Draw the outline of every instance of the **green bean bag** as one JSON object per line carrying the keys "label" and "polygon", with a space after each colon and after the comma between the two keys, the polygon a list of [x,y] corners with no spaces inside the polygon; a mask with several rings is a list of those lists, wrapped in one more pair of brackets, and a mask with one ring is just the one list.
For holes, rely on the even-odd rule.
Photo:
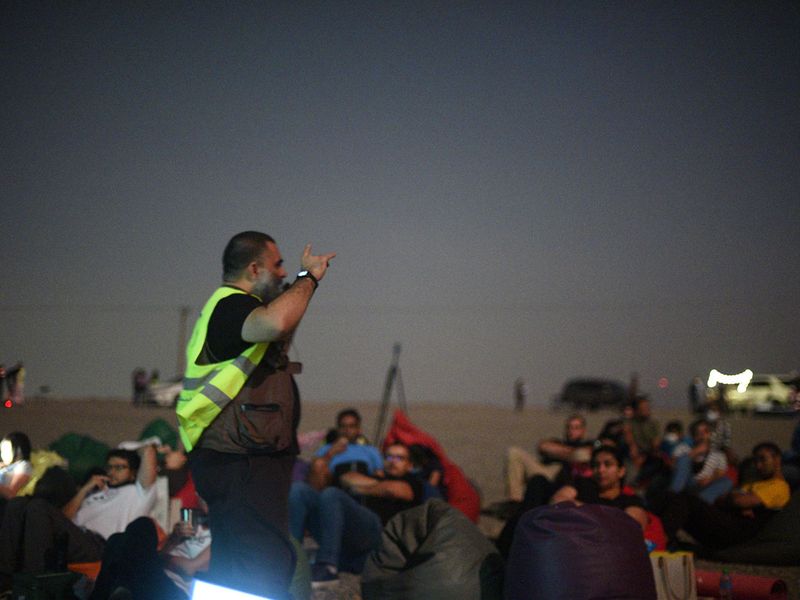
{"label": "green bean bag", "polygon": [[411,598],[430,600],[502,600],[504,563],[497,550],[461,512],[441,500],[433,499],[420,506],[398,513],[386,525],[383,532],[381,548],[370,555],[362,574],[362,596],[364,600],[405,600]]}
{"label": "green bean bag", "polygon": [[111,450],[109,446],[89,436],[75,433],[67,433],[49,445],[49,449],[57,453],[68,461],[68,471],[75,481],[79,484],[85,480],[90,469],[104,466],[107,453]]}
{"label": "green bean bag", "polygon": [[164,419],[160,418],[152,421],[143,429],[138,440],[143,440],[155,436],[159,438],[163,444],[169,445],[174,450],[178,448],[178,432]]}

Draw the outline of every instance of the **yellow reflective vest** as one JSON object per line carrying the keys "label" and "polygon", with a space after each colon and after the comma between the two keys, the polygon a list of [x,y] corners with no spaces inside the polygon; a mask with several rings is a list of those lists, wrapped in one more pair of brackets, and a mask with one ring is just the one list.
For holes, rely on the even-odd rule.
{"label": "yellow reflective vest", "polygon": [[176,409],[180,436],[186,451],[191,451],[204,431],[243,388],[247,380],[264,356],[269,345],[265,342],[253,344],[237,357],[223,362],[200,365],[195,363],[205,344],[209,321],[219,301],[234,294],[243,294],[247,292],[231,287],[224,286],[217,289],[206,302],[196,323],[186,351],[186,371]]}

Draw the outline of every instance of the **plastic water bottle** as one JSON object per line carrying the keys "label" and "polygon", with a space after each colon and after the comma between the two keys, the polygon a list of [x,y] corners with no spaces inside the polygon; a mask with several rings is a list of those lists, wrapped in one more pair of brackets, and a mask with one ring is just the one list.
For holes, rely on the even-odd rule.
{"label": "plastic water bottle", "polygon": [[722,575],[720,579],[719,588],[719,596],[720,600],[733,600],[733,588],[731,576],[729,574],[727,569],[723,569]]}

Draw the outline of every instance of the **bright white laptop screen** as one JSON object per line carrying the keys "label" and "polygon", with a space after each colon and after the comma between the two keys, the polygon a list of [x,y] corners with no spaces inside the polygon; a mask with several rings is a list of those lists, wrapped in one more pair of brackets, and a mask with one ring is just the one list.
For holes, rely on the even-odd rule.
{"label": "bright white laptop screen", "polygon": [[255,595],[212,584],[201,580],[195,580],[191,596],[191,600],[271,600],[268,598]]}

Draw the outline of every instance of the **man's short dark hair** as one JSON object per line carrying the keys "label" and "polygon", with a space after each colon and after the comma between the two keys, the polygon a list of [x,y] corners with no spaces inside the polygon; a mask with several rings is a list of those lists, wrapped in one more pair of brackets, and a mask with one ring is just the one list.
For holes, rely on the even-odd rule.
{"label": "man's short dark hair", "polygon": [[409,455],[409,459],[411,460],[412,452],[410,446],[400,441],[395,441],[391,443],[390,443],[386,446],[386,450],[391,447],[403,447]]}
{"label": "man's short dark hair", "polygon": [[113,457],[120,458],[126,460],[131,470],[138,472],[141,462],[141,458],[137,452],[130,450],[117,448],[109,451],[106,457],[106,461]]}
{"label": "man's short dark hair", "polygon": [[593,449],[591,456],[591,464],[594,466],[597,455],[604,453],[611,454],[619,466],[625,466],[624,453],[619,447],[605,444]]}
{"label": "man's short dark hair", "polygon": [[246,231],[233,236],[226,246],[223,255],[223,280],[228,281],[236,279],[248,265],[260,256],[268,242],[276,243],[274,239],[265,233],[254,231]]}
{"label": "man's short dark hair", "polygon": [[754,447],[752,451],[753,456],[764,449],[774,455],[772,456],[780,457],[782,456],[782,452],[779,446],[772,442],[761,442]]}
{"label": "man's short dark hair", "polygon": [[407,447],[412,464],[417,467],[422,468],[435,461],[439,462],[435,454],[431,448],[425,445],[419,444],[412,444]]}
{"label": "man's short dark hair", "polygon": [[354,408],[348,408],[341,411],[337,414],[336,423],[338,427],[340,425],[341,421],[344,417],[354,417],[357,421],[359,425],[362,421],[360,413]]}

